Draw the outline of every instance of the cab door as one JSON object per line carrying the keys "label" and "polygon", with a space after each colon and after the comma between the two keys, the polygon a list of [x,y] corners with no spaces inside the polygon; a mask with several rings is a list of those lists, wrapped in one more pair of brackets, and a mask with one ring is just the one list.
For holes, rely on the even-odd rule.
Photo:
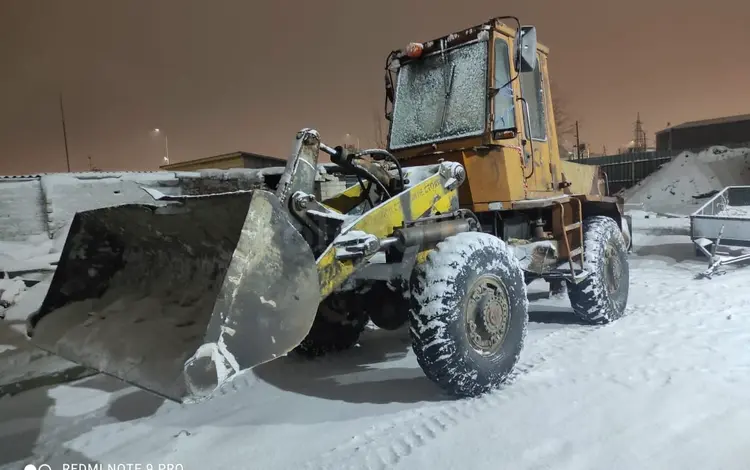
{"label": "cab door", "polygon": [[545,193],[554,191],[550,163],[551,159],[550,144],[551,139],[546,106],[546,84],[544,78],[543,67],[546,67],[545,57],[537,51],[537,63],[534,71],[521,72],[519,79],[523,100],[519,100],[524,121],[524,129],[525,143],[524,147],[527,184],[530,198],[536,197],[532,193]]}

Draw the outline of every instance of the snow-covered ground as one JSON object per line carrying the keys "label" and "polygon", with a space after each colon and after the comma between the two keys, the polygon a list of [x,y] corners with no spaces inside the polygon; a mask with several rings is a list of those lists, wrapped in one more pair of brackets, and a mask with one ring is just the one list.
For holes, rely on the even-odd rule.
{"label": "snow-covered ground", "polygon": [[707,264],[694,258],[685,218],[663,218],[634,210],[635,252],[631,258],[631,279],[628,315],[613,324],[597,327],[577,324],[566,301],[532,294],[530,329],[515,379],[506,388],[478,399],[457,401],[444,397],[423,375],[410,351],[407,332],[367,331],[356,350],[313,361],[282,358],[241,377],[211,402],[179,406],[102,375],[67,384],[36,389],[0,401],[0,464],[9,469],[22,468],[24,463],[49,463],[54,470],[65,464],[164,464],[182,464],[184,469],[245,468],[272,469],[380,469],[384,468],[483,469],[747,469],[750,455],[745,431],[750,424],[747,391],[750,387],[750,269],[729,268],[726,275],[708,280],[693,279]]}
{"label": "snow-covered ground", "polygon": [[[29,313],[40,305],[48,288],[67,235],[68,227],[64,227],[53,240],[44,234],[32,236],[24,241],[0,241],[0,302],[0,317],[10,322],[12,327],[17,330],[23,332],[23,325]],[[27,288],[27,283],[32,286]]]}

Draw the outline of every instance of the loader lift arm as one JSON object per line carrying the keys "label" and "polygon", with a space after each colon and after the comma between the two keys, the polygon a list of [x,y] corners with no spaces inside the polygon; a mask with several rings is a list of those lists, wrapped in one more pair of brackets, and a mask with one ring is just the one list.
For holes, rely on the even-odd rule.
{"label": "loader lift arm", "polygon": [[[320,142],[317,134],[308,131],[308,135],[298,140],[297,155],[316,155],[309,160],[317,162],[317,150],[323,150],[331,156],[332,162],[378,186],[382,203],[357,218],[347,218],[316,201],[312,195],[298,190],[290,197],[289,212],[317,236],[310,248],[316,253],[321,293],[323,299],[349,278],[377,252],[389,252],[389,259],[397,262],[373,265],[366,272],[376,273],[376,278],[383,278],[388,271],[390,278],[410,270],[413,265],[412,255],[454,234],[465,231],[478,230],[479,222],[470,211],[459,210],[456,188],[466,179],[463,167],[455,162],[444,162],[426,169],[428,177],[409,188],[393,195],[389,192],[396,188],[404,188],[406,179],[401,166],[397,165],[397,177],[390,175],[382,166],[365,161],[361,157],[365,154],[393,155],[386,151],[370,150],[350,154],[342,147],[330,147]],[[356,276],[361,279],[370,277],[367,273]],[[300,166],[289,163],[287,169]]]}

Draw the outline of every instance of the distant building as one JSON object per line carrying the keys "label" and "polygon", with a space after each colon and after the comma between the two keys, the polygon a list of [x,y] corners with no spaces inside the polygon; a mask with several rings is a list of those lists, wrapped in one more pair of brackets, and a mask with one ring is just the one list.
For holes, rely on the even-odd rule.
{"label": "distant building", "polygon": [[[253,153],[238,151],[219,155],[163,165],[160,169],[172,171],[193,171],[207,169],[215,169],[224,170],[240,168],[258,169],[272,167],[285,167],[287,160]],[[328,174],[317,176],[316,197],[326,199],[352,185],[357,183],[356,177],[347,177]],[[275,185],[278,181],[278,176],[266,176],[266,182],[272,181],[268,184]]]}
{"label": "distant building", "polygon": [[204,169],[221,169],[244,168],[251,168],[256,169],[270,167],[282,167],[286,165],[286,159],[246,152],[238,151],[219,155],[163,165],[160,168],[164,170],[181,171],[190,171]]}
{"label": "distant building", "polygon": [[715,145],[734,146],[750,143],[750,114],[688,122],[662,130],[656,133],[656,150],[685,150],[705,148]]}

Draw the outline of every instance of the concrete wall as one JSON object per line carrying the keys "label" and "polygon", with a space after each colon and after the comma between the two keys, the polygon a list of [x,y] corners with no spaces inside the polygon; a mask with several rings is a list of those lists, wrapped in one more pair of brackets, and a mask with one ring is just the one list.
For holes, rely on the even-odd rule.
{"label": "concrete wall", "polygon": [[153,200],[139,185],[144,184],[161,188],[174,181],[174,173],[163,174],[154,177],[147,173],[126,175],[112,175],[105,177],[99,177],[88,175],[71,176],[67,175],[50,175],[41,177],[41,187],[45,209],[47,213],[48,233],[53,235],[68,223],[78,211],[84,211],[104,207],[132,203],[152,204]]}
{"label": "concrete wall", "polygon": [[154,186],[167,193],[181,192],[174,172],[139,173],[92,173],[49,174],[26,178],[0,178],[0,240],[13,241],[22,241],[32,236],[46,233],[51,237],[72,219],[76,212],[114,205],[130,203],[148,203],[154,201],[139,185]]}
{"label": "concrete wall", "polygon": [[[140,186],[148,186],[167,194],[177,195],[204,194],[262,188],[264,183],[263,177],[256,171],[242,169],[220,170],[216,169],[196,172],[108,173],[99,172],[60,174],[48,174],[24,178],[0,178],[0,241],[23,241],[32,236],[46,234],[50,237],[67,225],[77,212],[115,205],[134,203],[154,203],[152,199]],[[344,185],[330,175],[326,175],[317,184],[316,192],[330,195],[344,189]]]}
{"label": "concrete wall", "polygon": [[25,240],[29,235],[44,233],[46,229],[46,221],[41,188],[40,178],[24,178],[0,179],[0,240],[15,241]]}

